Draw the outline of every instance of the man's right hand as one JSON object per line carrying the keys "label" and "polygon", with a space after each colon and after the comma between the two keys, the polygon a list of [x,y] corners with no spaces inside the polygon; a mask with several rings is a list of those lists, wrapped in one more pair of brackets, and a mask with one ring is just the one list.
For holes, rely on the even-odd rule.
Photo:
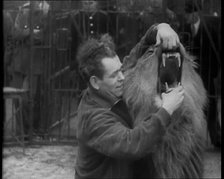
{"label": "man's right hand", "polygon": [[157,28],[158,29],[156,37],[156,45],[154,46],[157,46],[161,44],[164,49],[170,49],[177,48],[179,45],[180,41],[178,36],[176,32],[172,29],[170,25],[166,23],[162,23],[158,25]]}
{"label": "man's right hand", "polygon": [[167,90],[170,92],[166,93],[162,93],[162,99],[163,103],[162,106],[171,116],[175,110],[179,108],[184,98],[184,90],[182,86],[180,85],[175,88],[171,88]]}

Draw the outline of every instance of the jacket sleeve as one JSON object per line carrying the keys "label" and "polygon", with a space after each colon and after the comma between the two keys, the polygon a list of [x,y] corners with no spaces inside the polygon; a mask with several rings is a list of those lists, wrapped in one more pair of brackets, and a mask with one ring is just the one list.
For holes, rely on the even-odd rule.
{"label": "jacket sleeve", "polygon": [[156,144],[158,144],[162,138],[165,132],[165,126],[170,120],[170,116],[164,108],[160,108],[157,113],[153,114],[144,120],[132,129],[129,128],[123,124],[122,125],[122,120],[119,120],[119,117],[113,113],[104,109],[88,112],[84,118],[84,132],[80,140],[85,142],[84,143],[88,146],[94,149],[99,152],[111,157],[118,158],[140,158],[152,152],[155,148]]}
{"label": "jacket sleeve", "polygon": [[158,24],[154,24],[149,28],[145,34],[137,44],[131,51],[130,54],[124,57],[123,62],[124,70],[127,69],[131,68],[135,66],[139,58],[146,52],[149,47],[155,44],[156,44],[156,42],[157,28]]}

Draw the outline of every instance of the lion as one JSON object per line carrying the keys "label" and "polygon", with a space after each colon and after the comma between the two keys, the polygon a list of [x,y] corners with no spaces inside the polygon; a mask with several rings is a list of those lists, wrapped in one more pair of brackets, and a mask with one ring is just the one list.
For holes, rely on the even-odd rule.
{"label": "lion", "polygon": [[175,51],[166,51],[160,47],[149,47],[147,51],[138,59],[134,59],[137,61],[135,66],[131,65],[132,61],[124,63],[124,68],[127,67],[125,71],[124,92],[123,98],[127,105],[131,115],[134,120],[133,125],[135,126],[142,120],[147,117],[152,113],[156,112],[161,105],[161,93],[166,92],[167,87],[171,88],[181,84],[183,87],[185,92],[182,104],[171,116],[171,120],[166,129],[166,132],[160,144],[154,147],[152,154],[138,161],[137,163],[139,170],[136,174],[138,179],[139,177],[158,178],[200,178],[203,174],[203,154],[205,137],[206,123],[204,112],[207,102],[207,95],[201,78],[194,69],[198,66],[195,61],[195,57],[186,52],[181,42],[179,46]]}

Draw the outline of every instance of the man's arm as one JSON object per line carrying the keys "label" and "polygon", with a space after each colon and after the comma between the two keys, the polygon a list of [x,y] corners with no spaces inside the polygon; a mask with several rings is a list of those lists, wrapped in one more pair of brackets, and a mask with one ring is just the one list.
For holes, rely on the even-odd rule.
{"label": "man's arm", "polygon": [[164,108],[160,108],[160,110],[156,113],[151,115],[140,123],[139,125],[132,129],[126,127],[122,120],[118,118],[115,114],[110,111],[103,109],[89,111],[89,114],[85,114],[83,123],[84,131],[82,138],[78,136],[80,141],[83,141],[86,145],[107,156],[117,158],[139,158],[144,156],[148,154],[154,150],[157,143],[159,143],[165,133],[165,129],[170,120],[170,116]]}
{"label": "man's arm", "polygon": [[144,119],[137,125],[132,129],[128,126],[124,119],[119,117],[109,109],[101,108],[89,110],[85,111],[82,115],[81,124],[79,127],[82,132],[77,135],[79,141],[101,153],[110,157],[119,158],[140,158],[152,152],[156,149],[156,145],[161,142],[163,136],[164,136],[166,128],[169,124],[171,119],[170,117],[175,110],[178,109],[182,102],[184,97],[184,91],[182,85],[172,89],[166,94],[162,94],[162,105],[156,113],[151,113],[148,117]]}
{"label": "man's arm", "polygon": [[129,55],[124,58],[123,63],[124,69],[128,69],[134,67],[136,64],[138,60],[147,50],[151,46],[156,46],[160,45],[165,49],[172,49],[177,47],[179,43],[179,38],[176,32],[171,28],[169,24],[163,23],[159,24],[155,24],[150,27],[145,34],[141,39],[139,43],[132,49]]}

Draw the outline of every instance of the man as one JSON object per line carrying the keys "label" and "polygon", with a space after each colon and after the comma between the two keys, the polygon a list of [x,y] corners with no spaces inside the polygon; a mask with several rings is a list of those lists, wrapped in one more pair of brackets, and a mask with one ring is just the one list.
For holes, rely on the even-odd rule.
{"label": "man", "polygon": [[201,0],[194,1],[188,0],[185,5],[185,13],[186,11],[185,17],[186,19],[185,30],[191,34],[191,43],[190,45],[191,49],[191,53],[197,57],[197,62],[199,65],[198,69],[198,73],[200,73],[204,83],[205,87],[208,92],[209,96],[209,103],[208,108],[206,111],[208,125],[208,129],[210,136],[212,144],[217,147],[220,147],[221,143],[221,127],[218,121],[217,112],[216,95],[217,97],[214,81],[218,76],[219,72],[221,73],[221,67],[220,69],[221,63],[221,37],[221,22],[220,17],[212,16],[206,16],[201,13],[202,8],[202,4]]}
{"label": "man", "polygon": [[[128,114],[128,111],[123,107],[123,112],[116,108],[117,104],[124,106],[124,104],[120,103],[123,92],[123,88],[124,76],[122,72],[122,65],[114,50],[114,43],[106,41],[104,37],[102,40],[90,39],[80,47],[77,57],[79,62],[80,73],[88,84],[88,88],[84,92],[78,108],[77,140],[79,144],[75,171],[76,169],[75,179],[90,178],[133,178],[133,170],[132,166],[134,160],[145,156],[154,150],[154,146],[159,143],[165,132],[166,126],[171,119],[170,116],[180,105],[184,97],[184,91],[181,85],[169,91],[171,92],[162,94],[162,107],[154,114],[150,116],[137,126],[133,128],[131,122],[132,121]],[[157,38],[156,45],[160,44],[167,49],[171,49],[177,46],[179,40],[175,32],[171,29],[169,25],[163,23],[150,28],[138,44],[138,51],[145,51],[151,44],[151,38]]]}
{"label": "man", "polygon": [[[39,132],[40,128],[45,128],[41,124],[40,115],[41,105],[40,101],[41,95],[41,85],[43,77],[44,71],[44,64],[49,56],[49,50],[41,46],[47,46],[49,42],[49,27],[47,21],[49,9],[49,4],[45,1],[41,2],[33,1],[33,5],[32,28],[30,26],[31,11],[30,10],[31,2],[25,3],[21,6],[19,8],[18,14],[16,15],[14,25],[13,37],[16,43],[16,47],[13,52],[13,59],[10,65],[12,73],[12,79],[10,82],[9,86],[17,88],[29,89],[32,94],[32,101],[34,101],[31,108],[27,97],[23,97],[23,115],[24,133],[28,134],[29,130],[31,127],[29,118],[30,110],[34,110],[33,121],[33,126],[32,126],[35,130],[35,132]],[[33,48],[32,54],[30,48],[30,37],[32,33],[33,38],[33,42],[32,46],[38,46],[38,48]],[[31,65],[31,54],[32,56],[32,70],[30,69]],[[33,30],[31,33],[31,29]]]}

